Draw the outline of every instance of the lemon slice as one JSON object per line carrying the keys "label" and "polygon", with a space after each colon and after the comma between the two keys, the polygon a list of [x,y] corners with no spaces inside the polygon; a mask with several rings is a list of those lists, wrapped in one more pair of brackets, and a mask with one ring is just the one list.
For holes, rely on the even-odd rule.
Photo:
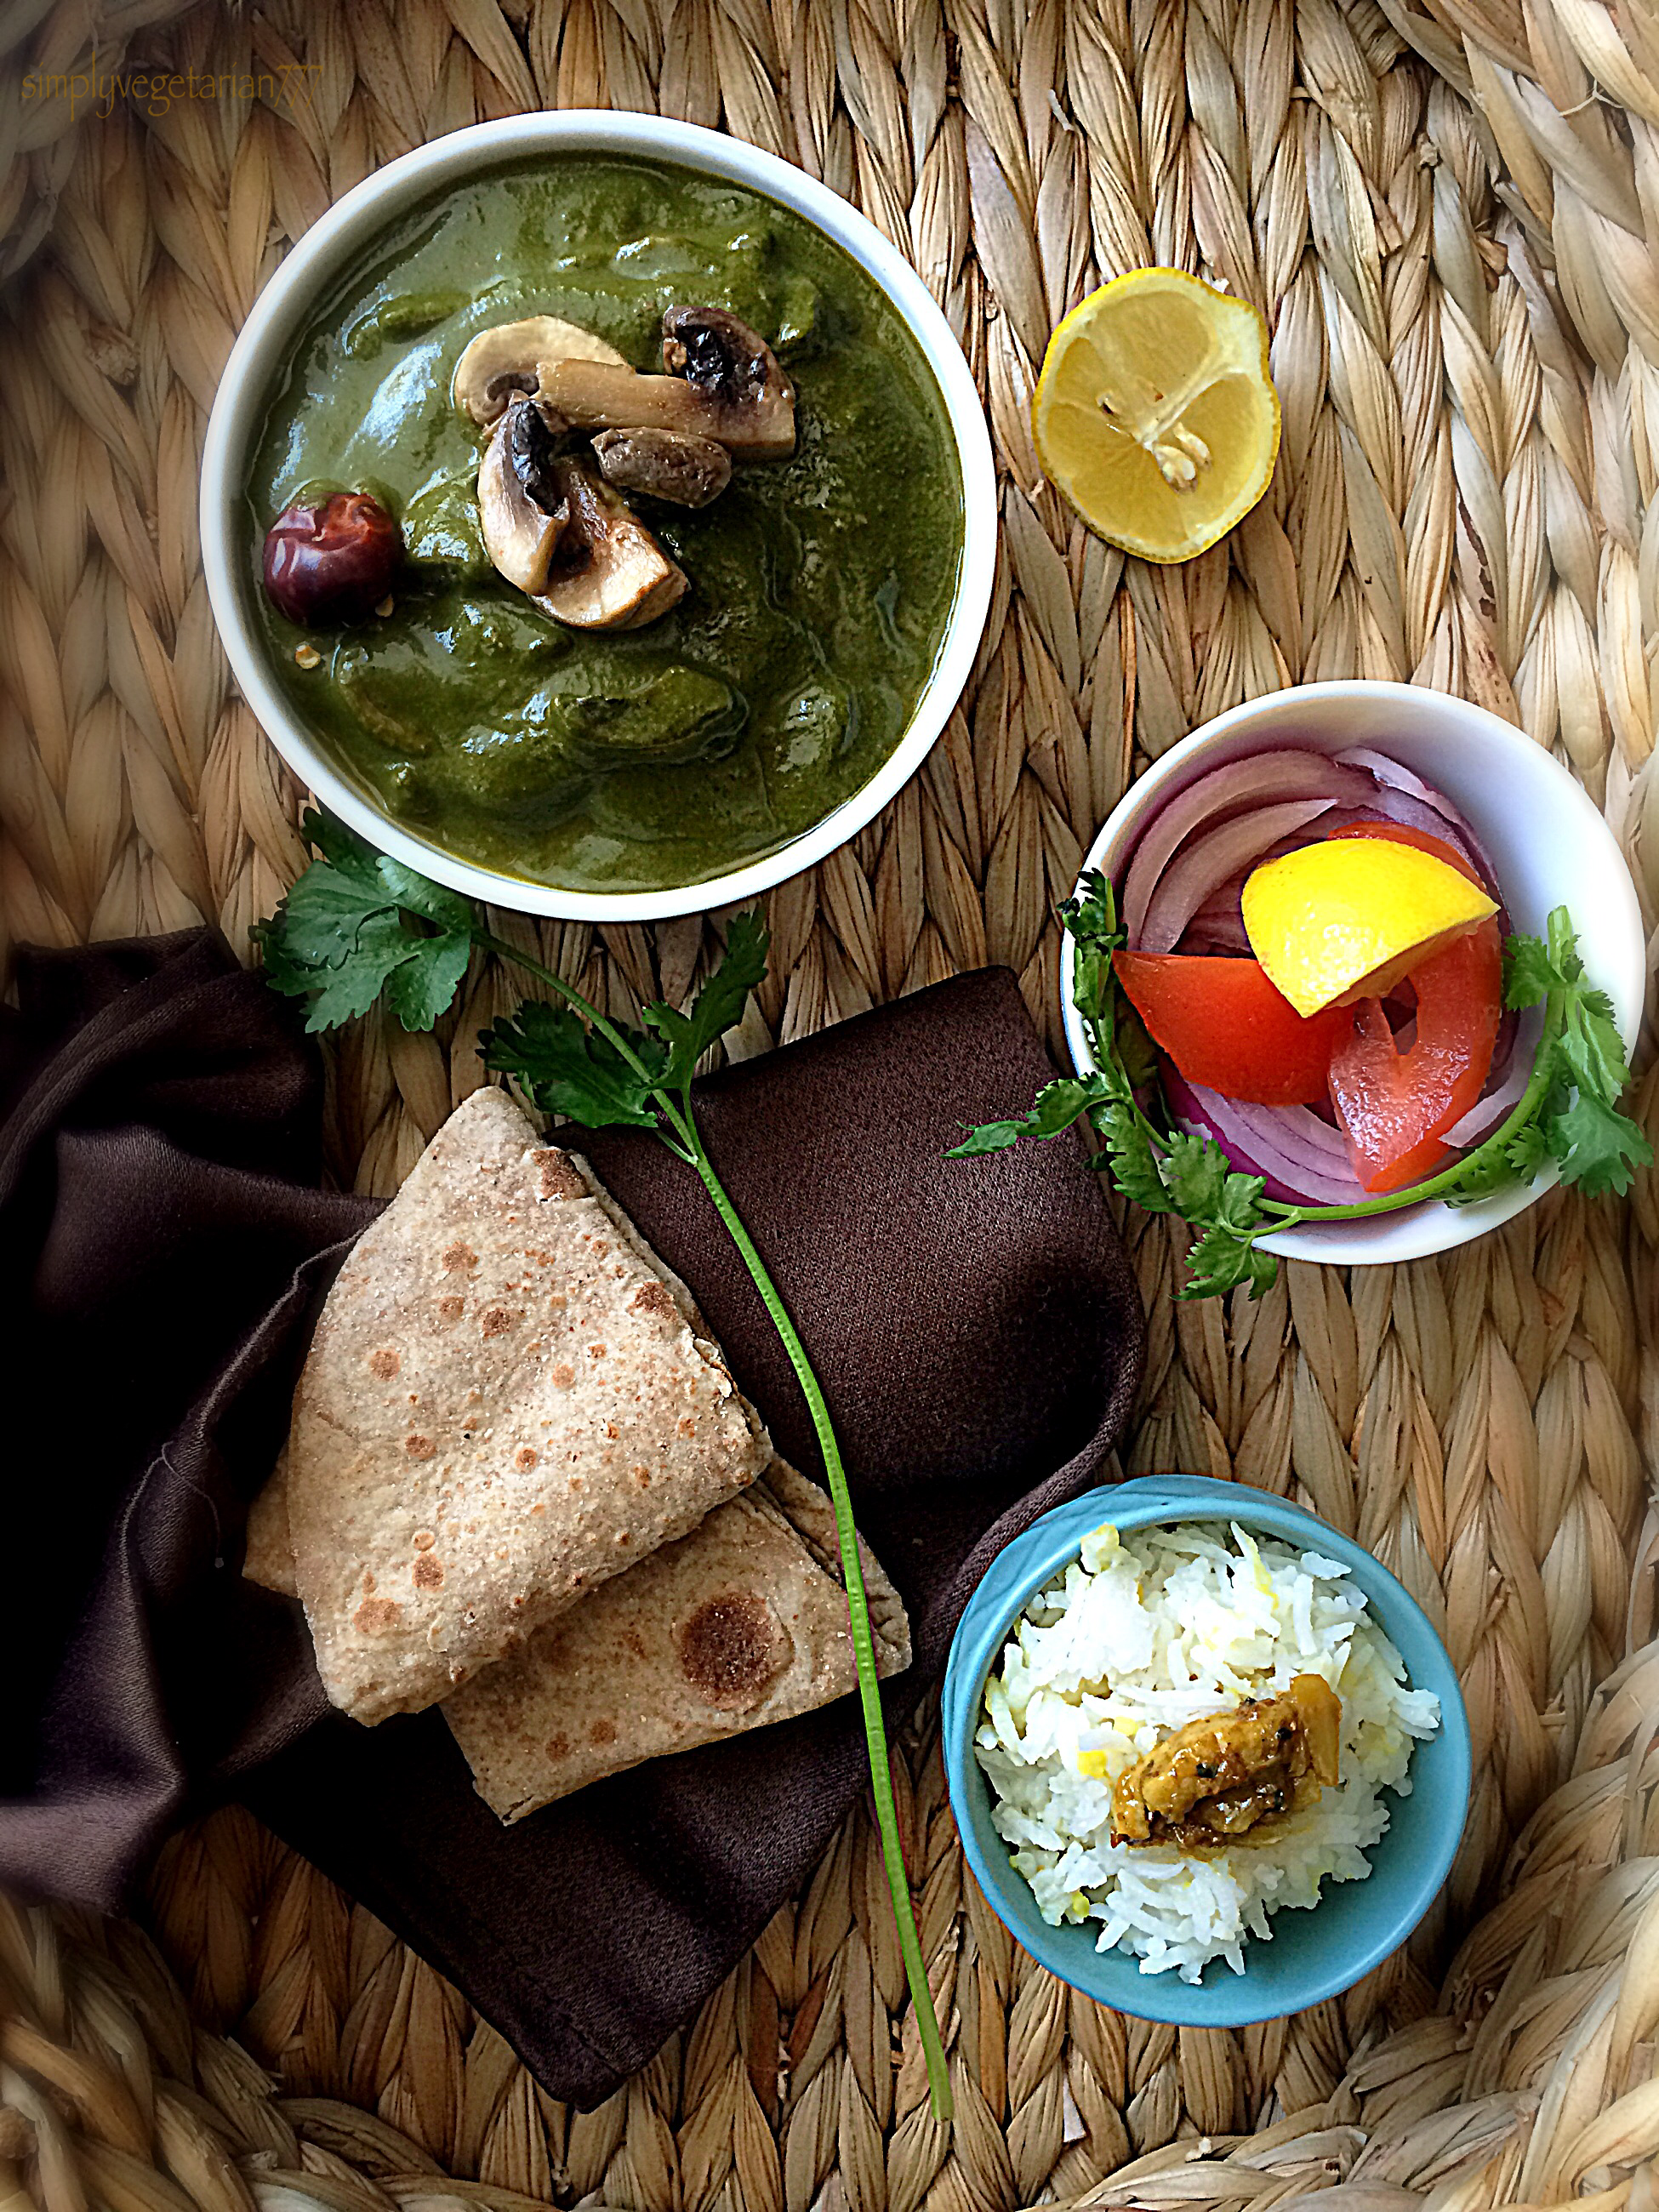
{"label": "lemon slice", "polygon": [[1091,531],[1126,550],[1161,564],[1184,561],[1210,548],[1258,502],[1270,482],[1280,437],[1280,408],[1270,376],[1267,325],[1254,307],[1176,270],[1152,268],[1131,270],[1088,296],[1064,319],[1050,340],[1032,405],[1036,451],[1046,475]]}
{"label": "lemon slice", "polygon": [[1258,866],[1247,879],[1242,895],[1243,917],[1250,948],[1273,985],[1304,1018],[1364,996],[1382,996],[1394,982],[1498,911],[1493,901],[1453,866],[1411,846],[1380,839],[1316,842]]}

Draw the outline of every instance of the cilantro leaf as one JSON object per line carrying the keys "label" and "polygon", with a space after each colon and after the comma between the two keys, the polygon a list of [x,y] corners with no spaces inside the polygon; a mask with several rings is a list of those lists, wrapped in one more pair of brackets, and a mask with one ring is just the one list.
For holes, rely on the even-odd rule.
{"label": "cilantro leaf", "polygon": [[1164,1186],[1158,1155],[1149,1130],[1129,1103],[1118,1099],[1091,1116],[1105,1147],[1099,1164],[1125,1197],[1151,1213],[1176,1211]]}
{"label": "cilantro leaf", "polygon": [[1520,1180],[1531,1180],[1536,1167],[1522,1171],[1510,1155],[1510,1146],[1492,1140],[1471,1152],[1461,1164],[1458,1182],[1443,1194],[1445,1204],[1455,1206],[1478,1202]]}
{"label": "cilantro leaf", "polygon": [[1120,927],[1112,886],[1100,871],[1091,870],[1081,878],[1078,892],[1060,908],[1063,927],[1079,947],[1094,947],[1109,951],[1126,942]]}
{"label": "cilantro leaf", "polygon": [[1141,1024],[1116,984],[1112,964],[1112,955],[1126,945],[1126,935],[1118,922],[1112,888],[1097,871],[1085,874],[1080,892],[1060,908],[1062,923],[1074,941],[1073,1001],[1085,1019],[1097,1060],[1103,1068],[1120,1075],[1119,1093],[1127,1097],[1156,1079],[1156,1054]]}
{"label": "cilantro leaf", "polygon": [[1170,1134],[1161,1167],[1162,1180],[1177,1212],[1194,1222],[1218,1217],[1231,1170],[1231,1162],[1218,1143],[1177,1128]]}
{"label": "cilantro leaf", "polygon": [[449,931],[413,939],[413,951],[387,973],[383,990],[386,1004],[405,1030],[428,1031],[452,1003],[465,974],[472,947],[469,932]]}
{"label": "cilantro leaf", "polygon": [[1026,1115],[973,1127],[964,1143],[946,1152],[946,1158],[972,1158],[1008,1147],[1024,1134],[1039,1139],[1051,1139],[1073,1125],[1087,1110],[1113,1096],[1106,1079],[1097,1073],[1081,1079],[1056,1079],[1044,1086]]}
{"label": "cilantro leaf", "polygon": [[1183,1301],[1219,1295],[1242,1283],[1249,1283],[1253,1297],[1260,1297],[1275,1279],[1276,1261],[1256,1249],[1254,1238],[1267,1224],[1260,1203],[1266,1186],[1262,1176],[1235,1171],[1226,1154],[1214,1140],[1177,1130],[1170,1134],[1161,1176],[1178,1212],[1203,1232],[1188,1255],[1188,1278],[1178,1295]]}
{"label": "cilantro leaf", "polygon": [[1567,1009],[1567,1018],[1558,1050],[1559,1061],[1580,1089],[1607,1106],[1614,1103],[1622,1094],[1630,1077],[1622,1040],[1614,1022],[1611,1003],[1601,992],[1581,987],[1575,992]]}
{"label": "cilantro leaf", "polygon": [[1249,1285],[1252,1297],[1261,1297],[1276,1279],[1277,1263],[1273,1256],[1259,1249],[1249,1236],[1224,1220],[1211,1225],[1188,1252],[1188,1279],[1176,1295],[1183,1303],[1222,1295],[1243,1283]]}
{"label": "cilantro leaf", "polygon": [[[1503,1146],[1494,1147],[1515,1178],[1528,1182],[1534,1180],[1551,1155],[1542,1125],[1535,1119],[1522,1124]],[[1501,1188],[1507,1178],[1500,1177],[1489,1187]]]}
{"label": "cilantro leaf", "polygon": [[1542,1002],[1552,988],[1558,987],[1561,979],[1556,975],[1545,944],[1536,938],[1514,933],[1505,940],[1504,947],[1504,994],[1505,1005],[1514,1011]]}
{"label": "cilantro leaf", "polygon": [[1559,1164],[1562,1180],[1582,1188],[1587,1195],[1622,1194],[1631,1188],[1636,1168],[1651,1164],[1654,1155],[1650,1143],[1637,1124],[1582,1086],[1565,1111],[1552,1115],[1545,1125],[1549,1151]]}
{"label": "cilantro leaf", "polygon": [[313,811],[302,821],[302,831],[319,854],[268,920],[255,925],[250,935],[261,950],[269,983],[283,994],[312,1000],[306,1027],[314,1034],[367,1012],[382,994],[404,1029],[428,1030],[453,1000],[465,969],[472,943],[473,912],[468,902],[374,850],[332,817]]}
{"label": "cilantro leaf", "polygon": [[[625,1126],[656,1128],[659,1118],[652,1100],[653,1082],[639,1075],[605,1037],[591,1030],[571,1008],[534,1000],[525,1002],[513,1018],[495,1024],[481,1034],[478,1049],[488,1068],[513,1075],[538,1107],[592,1127]],[[653,1039],[633,1032],[628,1038],[652,1076],[661,1069],[667,1055]]]}
{"label": "cilantro leaf", "polygon": [[730,927],[726,950],[719,963],[699,992],[688,1016],[659,1000],[643,1008],[643,1017],[668,1044],[669,1051],[661,1079],[664,1088],[680,1089],[689,1083],[701,1056],[741,1018],[750,993],[765,979],[770,936],[760,911],[752,909],[734,918]]}
{"label": "cilantro leaf", "polygon": [[474,910],[466,898],[434,882],[387,854],[376,857],[376,874],[400,908],[436,923],[447,931],[470,931],[475,919]]}
{"label": "cilantro leaf", "polygon": [[965,1158],[982,1156],[1012,1146],[1028,1127],[1028,1116],[972,1126],[963,1144],[946,1151],[946,1158]]}
{"label": "cilantro leaf", "polygon": [[1628,1190],[1636,1168],[1651,1164],[1652,1148],[1644,1132],[1617,1108],[1631,1079],[1628,1063],[1610,1000],[1605,993],[1587,982],[1568,910],[1559,906],[1547,917],[1546,945],[1533,939],[1511,939],[1506,951],[1506,998],[1510,1004],[1534,1003],[1546,994],[1559,1010],[1558,1024],[1540,1048],[1540,1065],[1549,1079],[1541,1085],[1534,1115],[1508,1142],[1505,1158],[1516,1174],[1530,1180],[1549,1158],[1558,1162],[1564,1182],[1577,1185],[1591,1196]]}

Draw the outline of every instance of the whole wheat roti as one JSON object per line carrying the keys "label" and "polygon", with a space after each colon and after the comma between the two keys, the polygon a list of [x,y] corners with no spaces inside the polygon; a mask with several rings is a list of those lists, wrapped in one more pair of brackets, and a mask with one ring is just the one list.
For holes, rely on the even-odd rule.
{"label": "whole wheat roti", "polygon": [[[807,1712],[854,1690],[857,1680],[832,1505],[825,1492],[777,1458],[754,1487],[711,1513],[694,1531],[605,1584],[448,1698],[442,1708],[484,1800],[508,1824],[604,1777],[656,1758]],[[908,1622],[897,1593],[860,1540],[860,1552],[879,1674],[900,1673],[910,1662]]]}
{"label": "whole wheat roti", "polygon": [[287,1447],[284,1443],[268,1480],[248,1509],[242,1571],[248,1579],[293,1598],[299,1596],[288,1510]]}
{"label": "whole wheat roti", "polygon": [[547,1146],[503,1092],[486,1086],[468,1098],[438,1133],[386,1212],[365,1231],[330,1292],[295,1392],[283,1476],[295,1583],[307,1615],[323,1684],[335,1704],[367,1723],[436,1703],[594,1587],[678,1537],[753,1480],[772,1455],[763,1426],[699,1325],[688,1294],[649,1252],[579,1161]]}

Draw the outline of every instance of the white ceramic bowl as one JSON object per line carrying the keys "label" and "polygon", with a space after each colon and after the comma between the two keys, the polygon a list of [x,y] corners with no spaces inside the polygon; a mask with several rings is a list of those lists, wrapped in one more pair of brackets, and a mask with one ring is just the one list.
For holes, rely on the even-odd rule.
{"label": "white ceramic bowl", "polygon": [[[982,405],[961,349],[921,278],[868,221],[837,195],[786,161],[743,142],[697,126],[640,113],[569,110],[505,118],[439,138],[381,168],[337,203],[295,246],[260,295],[227,362],[209,424],[201,469],[200,528],[204,564],[216,622],[240,689],[279,752],[326,807],[379,848],[465,895],[522,910],[593,921],[651,919],[740,902],[817,861],[861,829],[910,778],[936,740],[969,675],[980,642],[994,581],[997,515],[994,466]],[[659,160],[753,190],[805,218],[848,254],[881,288],[905,321],[933,372],[951,428],[963,481],[963,545],[957,591],[935,667],[899,744],[869,782],[814,828],[772,855],[717,877],[667,890],[599,896],[540,884],[461,860],[391,820],[339,772],[273,682],[252,600],[258,584],[242,499],[275,376],[319,296],[402,213],[443,188],[526,157],[587,152]]]}
{"label": "white ceramic bowl", "polygon": [[[1635,887],[1614,840],[1594,804],[1566,770],[1523,732],[1479,707],[1435,690],[1389,683],[1352,680],[1296,688],[1256,699],[1221,715],[1176,745],[1131,787],[1096,840],[1085,865],[1115,882],[1143,824],[1167,799],[1222,764],[1278,744],[1293,744],[1331,753],[1361,745],[1386,752],[1449,797],[1468,817],[1492,860],[1509,914],[1518,931],[1542,936],[1548,911],[1564,902],[1570,909],[1588,976],[1609,994],[1627,1049],[1634,1046],[1643,1012],[1646,950]],[[1454,1248],[1512,1219],[1559,1179],[1553,1165],[1533,1183],[1462,1208],[1436,1201],[1357,1221],[1302,1226],[1260,1239],[1262,1249],[1282,1256],[1346,1265],[1403,1261]],[[1082,1072],[1095,1065],[1073,995],[1073,943],[1066,939],[1060,969],[1064,1020],[1073,1064]]]}

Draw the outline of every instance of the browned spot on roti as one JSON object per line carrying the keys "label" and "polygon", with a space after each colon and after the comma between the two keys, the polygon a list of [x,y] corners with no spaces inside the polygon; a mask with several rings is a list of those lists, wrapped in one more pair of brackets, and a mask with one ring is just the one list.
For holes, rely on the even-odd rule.
{"label": "browned spot on roti", "polygon": [[436,1538],[434,1531],[423,1528],[415,1531],[412,1540],[415,1547],[419,1552],[429,1552],[435,1543]]}
{"label": "browned spot on roti", "polygon": [[502,1334],[515,1325],[520,1316],[502,1306],[492,1306],[484,1312],[482,1321],[482,1334],[488,1339]]}
{"label": "browned spot on roti", "polygon": [[412,1432],[405,1437],[404,1447],[405,1454],[412,1459],[425,1460],[435,1455],[436,1445],[433,1438]]}
{"label": "browned spot on roti", "polygon": [[544,1200],[566,1200],[580,1198],[587,1194],[586,1187],[564,1153],[556,1148],[544,1148],[533,1152],[529,1155],[538,1171],[538,1195]]}
{"label": "browned spot on roti", "polygon": [[365,1569],[362,1576],[361,1587],[365,1595],[373,1595],[377,1586],[375,1577],[371,1571]]}
{"label": "browned spot on roti", "polygon": [[696,1435],[696,1422],[690,1416],[682,1416],[678,1424],[678,1431],[683,1437],[690,1437]]}
{"label": "browned spot on roti", "polygon": [[514,1464],[520,1470],[527,1471],[535,1468],[538,1462],[538,1455],[534,1448],[526,1444],[520,1448],[514,1455]]}
{"label": "browned spot on roti", "polygon": [[461,1318],[465,1311],[465,1299],[458,1296],[449,1295],[439,1299],[437,1310],[440,1319],[446,1323],[452,1325]]}
{"label": "browned spot on roti", "polygon": [[445,1578],[445,1571],[441,1562],[432,1554],[422,1554],[416,1559],[413,1568],[413,1579],[417,1587],[427,1589],[437,1589],[442,1588]]}
{"label": "browned spot on roti", "polygon": [[368,1598],[358,1607],[353,1616],[354,1626],[362,1634],[371,1635],[389,1630],[396,1625],[401,1614],[401,1606],[394,1601],[378,1598]]}
{"label": "browned spot on roti", "polygon": [[441,1256],[441,1265],[447,1273],[466,1273],[477,1265],[477,1256],[464,1241],[458,1240],[445,1249]]}
{"label": "browned spot on roti", "polygon": [[737,1711],[755,1706],[788,1659],[790,1644],[782,1625],[764,1597],[752,1590],[732,1589],[707,1598],[677,1630],[675,1640],[681,1671],[697,1694],[717,1709]]}
{"label": "browned spot on roti", "polygon": [[606,1357],[606,1347],[602,1342],[588,1346],[588,1356],[593,1359],[599,1359]]}
{"label": "browned spot on roti", "polygon": [[544,1747],[545,1755],[550,1760],[559,1761],[567,1757],[570,1747],[568,1737],[562,1733],[555,1735],[549,1739]]}
{"label": "browned spot on roti", "polygon": [[641,1285],[629,1302],[631,1310],[641,1313],[655,1315],[664,1318],[678,1319],[678,1310],[671,1294],[664,1285],[653,1279]]}
{"label": "browned spot on roti", "polygon": [[622,1530],[616,1532],[614,1541],[620,1547],[627,1547],[632,1541],[631,1532]]}
{"label": "browned spot on roti", "polygon": [[632,1470],[633,1477],[638,1486],[642,1489],[648,1488],[652,1480],[650,1470],[643,1465],[637,1465]]}
{"label": "browned spot on roti", "polygon": [[589,1730],[589,1741],[595,1747],[603,1747],[614,1742],[617,1738],[617,1730],[615,1723],[608,1718],[599,1718],[593,1723]]}
{"label": "browned spot on roti", "polygon": [[630,1630],[626,1632],[623,1639],[626,1649],[639,1659],[645,1660],[648,1656],[647,1648],[642,1639],[636,1632]]}
{"label": "browned spot on roti", "polygon": [[574,1367],[568,1363],[559,1363],[552,1368],[550,1378],[554,1387],[560,1389],[568,1389],[574,1386],[575,1376]]}
{"label": "browned spot on roti", "polygon": [[392,1347],[380,1347],[369,1355],[368,1364],[372,1372],[380,1379],[389,1380],[396,1376],[399,1370],[401,1364],[400,1354]]}

